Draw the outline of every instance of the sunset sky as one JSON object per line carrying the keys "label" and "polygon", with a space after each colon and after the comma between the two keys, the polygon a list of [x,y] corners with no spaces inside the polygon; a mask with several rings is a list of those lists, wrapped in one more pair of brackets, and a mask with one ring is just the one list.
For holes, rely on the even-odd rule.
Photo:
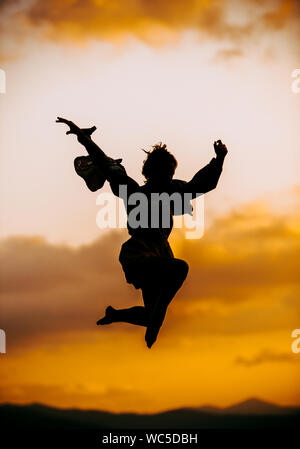
{"label": "sunset sky", "polygon": [[[6,94],[0,94],[0,259],[0,326],[7,334],[7,355],[0,354],[0,402],[30,403],[39,402],[54,406],[92,408],[120,411],[152,412],[177,407],[210,404],[222,407],[253,396],[280,404],[300,405],[300,355],[291,352],[291,331],[300,327],[299,283],[300,245],[300,177],[300,95],[291,91],[292,71],[300,66],[300,8],[298,0],[185,0],[50,0],[0,1],[0,68],[6,71]],[[99,329],[94,325],[108,304],[122,307],[140,303],[140,292],[126,284],[118,259],[120,245],[128,238],[125,230],[103,231],[96,226],[97,194],[90,192],[74,171],[73,158],[85,153],[73,136],[66,136],[64,126],[55,123],[56,116],[66,117],[84,127],[96,125],[95,140],[111,157],[121,157],[129,175],[143,184],[141,170],[144,154],[141,150],[163,140],[179,162],[175,178],[188,180],[214,156],[213,141],[221,138],[230,150],[217,189],[205,196],[205,232],[200,240],[187,240],[179,229],[170,238],[176,256],[187,260],[190,266],[188,279],[171,305],[157,344],[149,351],[144,344],[144,329],[118,324]]]}

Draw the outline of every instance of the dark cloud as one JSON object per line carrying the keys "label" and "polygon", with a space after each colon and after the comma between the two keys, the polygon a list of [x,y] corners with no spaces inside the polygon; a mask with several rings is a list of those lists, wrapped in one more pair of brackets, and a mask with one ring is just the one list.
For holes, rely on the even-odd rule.
{"label": "dark cloud", "polygon": [[[2,18],[0,22],[0,30],[4,40],[11,38],[21,40],[22,34],[33,34],[37,29],[44,36],[55,41],[65,41],[80,42],[91,39],[114,41],[126,38],[130,35],[154,45],[158,45],[175,40],[179,33],[185,30],[193,30],[198,32],[202,39],[211,39],[221,41],[229,41],[236,44],[247,44],[251,38],[267,31],[277,32],[295,23],[299,23],[299,2],[295,0],[264,0],[260,2],[256,0],[246,0],[241,8],[241,3],[233,0],[222,1],[214,0],[156,0],[104,0],[100,1],[88,0],[67,1],[63,0],[3,0],[1,4]],[[243,19],[239,21],[239,15],[242,10]]]}
{"label": "dark cloud", "polygon": [[[300,240],[295,228],[299,220],[299,216],[277,216],[267,211],[259,211],[252,205],[240,209],[215,221],[200,240],[184,240],[181,234],[176,237],[181,249],[174,254],[188,261],[190,268],[188,279],[172,304],[166,326],[171,333],[194,336],[202,333],[236,334],[287,329],[291,330],[298,327],[300,316],[299,298],[300,286],[298,271],[300,255]],[[48,335],[57,335],[67,332],[89,332],[97,329],[95,323],[109,303],[123,308],[141,302],[141,293],[126,283],[118,258],[121,243],[127,239],[126,232],[113,231],[91,244],[74,249],[67,246],[53,245],[40,238],[14,237],[0,241],[0,263],[1,307],[0,328],[6,330],[8,347],[30,338],[34,341]],[[136,331],[135,326],[122,326],[122,332]],[[112,331],[109,325],[104,331]]]}
{"label": "dark cloud", "polygon": [[[60,36],[70,37],[74,39],[88,37],[112,38],[113,36],[125,34],[134,34],[142,38],[147,38],[148,32],[159,33],[162,28],[168,31],[181,31],[185,29],[197,29],[218,39],[228,38],[237,39],[250,34],[252,26],[248,24],[244,25],[232,24],[226,20],[226,4],[215,0],[209,1],[195,0],[183,2],[179,0],[131,0],[127,1],[121,0],[105,0],[98,2],[91,0],[79,0],[75,2],[56,0],[39,0],[26,2],[20,2],[20,11],[15,10],[16,17],[26,19],[27,23],[34,27],[49,25],[49,34],[54,38]],[[11,10],[8,5],[17,3],[8,1],[2,3],[11,14]]]}
{"label": "dark cloud", "polygon": [[129,288],[125,285],[123,273],[118,262],[118,254],[122,240],[126,240],[126,234],[112,233],[92,244],[75,249],[66,246],[52,245],[40,238],[28,238],[22,237],[10,238],[1,242],[0,249],[0,265],[1,305],[0,328],[5,329],[9,337],[7,345],[26,338],[34,338],[39,335],[77,330],[94,329],[95,323],[107,305],[111,303],[123,305],[132,302],[132,294]]}
{"label": "dark cloud", "polygon": [[300,2],[297,0],[286,0],[282,1],[276,0],[278,1],[269,2],[271,6],[273,3],[274,7],[271,7],[269,11],[265,12],[262,17],[264,26],[269,29],[274,30],[278,30],[282,29],[287,26],[290,22],[292,18],[299,18],[300,12]]}
{"label": "dark cloud", "polygon": [[103,392],[99,392],[101,385],[98,386],[98,391],[89,389],[83,383],[70,388],[58,385],[36,384],[12,384],[9,388],[0,386],[0,399],[1,403],[7,402],[20,404],[23,403],[39,403],[42,399],[49,405],[53,405],[57,407],[75,407],[79,404],[85,408],[96,408],[103,409],[117,410],[121,403],[125,407],[131,408],[137,399],[145,401],[149,398],[139,390],[128,388],[110,388],[112,387],[103,388]]}
{"label": "dark cloud", "polygon": [[[200,240],[183,240],[180,256],[191,261],[192,266],[197,266],[198,272],[191,271],[191,284],[185,295],[192,297],[194,292],[200,292],[203,297],[221,297],[227,302],[238,302],[252,296],[255,291],[282,287],[287,285],[299,288],[298,275],[298,268],[300,252],[300,244],[299,237],[290,224],[292,217],[275,215],[269,210],[260,210],[260,204],[243,207],[217,220],[205,233],[204,238]],[[295,216],[296,224],[300,218]]]}

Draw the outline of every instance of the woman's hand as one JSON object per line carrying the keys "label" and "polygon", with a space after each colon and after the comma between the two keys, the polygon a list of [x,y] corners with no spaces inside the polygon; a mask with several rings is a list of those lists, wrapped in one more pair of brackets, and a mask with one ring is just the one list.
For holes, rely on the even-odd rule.
{"label": "woman's hand", "polygon": [[86,141],[86,138],[90,138],[93,132],[97,129],[96,126],[94,126],[90,128],[86,128],[82,129],[80,128],[71,121],[68,120],[58,116],[56,122],[66,124],[70,129],[66,132],[67,136],[69,134],[73,134],[77,135],[78,141],[84,145]]}
{"label": "woman's hand", "polygon": [[214,149],[217,156],[224,159],[228,151],[226,145],[221,142],[223,141],[219,140],[214,142]]}
{"label": "woman's hand", "polygon": [[57,118],[56,122],[61,123],[62,123],[66,124],[70,129],[66,132],[67,136],[69,134],[73,134],[78,135],[80,128],[71,121],[68,120],[61,117],[57,117]]}

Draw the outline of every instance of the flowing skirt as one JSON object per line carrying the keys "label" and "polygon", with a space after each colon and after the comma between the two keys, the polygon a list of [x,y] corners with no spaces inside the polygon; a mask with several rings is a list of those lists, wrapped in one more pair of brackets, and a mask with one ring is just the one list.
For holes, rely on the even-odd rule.
{"label": "flowing skirt", "polygon": [[122,245],[119,257],[119,260],[125,274],[126,280],[129,284],[133,284],[135,288],[140,289],[145,278],[145,271],[147,268],[147,262],[150,258],[168,259],[174,259],[174,255],[167,239],[160,233],[150,233],[142,236],[138,235],[133,236]]}

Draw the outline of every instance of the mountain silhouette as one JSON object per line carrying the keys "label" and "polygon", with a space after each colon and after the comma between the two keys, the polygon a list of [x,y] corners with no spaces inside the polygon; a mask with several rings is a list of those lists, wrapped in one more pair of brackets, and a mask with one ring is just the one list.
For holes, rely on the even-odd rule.
{"label": "mountain silhouette", "polygon": [[298,410],[299,412],[300,407],[284,407],[255,398],[249,398],[249,399],[225,408],[219,408],[207,405],[199,408],[197,410],[209,413],[223,414],[250,415],[276,415],[281,414],[292,413]]}
{"label": "mountain silhouette", "polygon": [[250,399],[223,409],[209,406],[198,408],[186,408],[171,410],[155,414],[115,413],[95,410],[61,409],[38,404],[22,405],[6,404],[0,405],[0,421],[4,428],[39,429],[155,429],[178,429],[182,428],[199,429],[251,429],[255,428],[264,429],[295,429],[299,427],[300,417],[300,407],[283,407],[256,399]]}

